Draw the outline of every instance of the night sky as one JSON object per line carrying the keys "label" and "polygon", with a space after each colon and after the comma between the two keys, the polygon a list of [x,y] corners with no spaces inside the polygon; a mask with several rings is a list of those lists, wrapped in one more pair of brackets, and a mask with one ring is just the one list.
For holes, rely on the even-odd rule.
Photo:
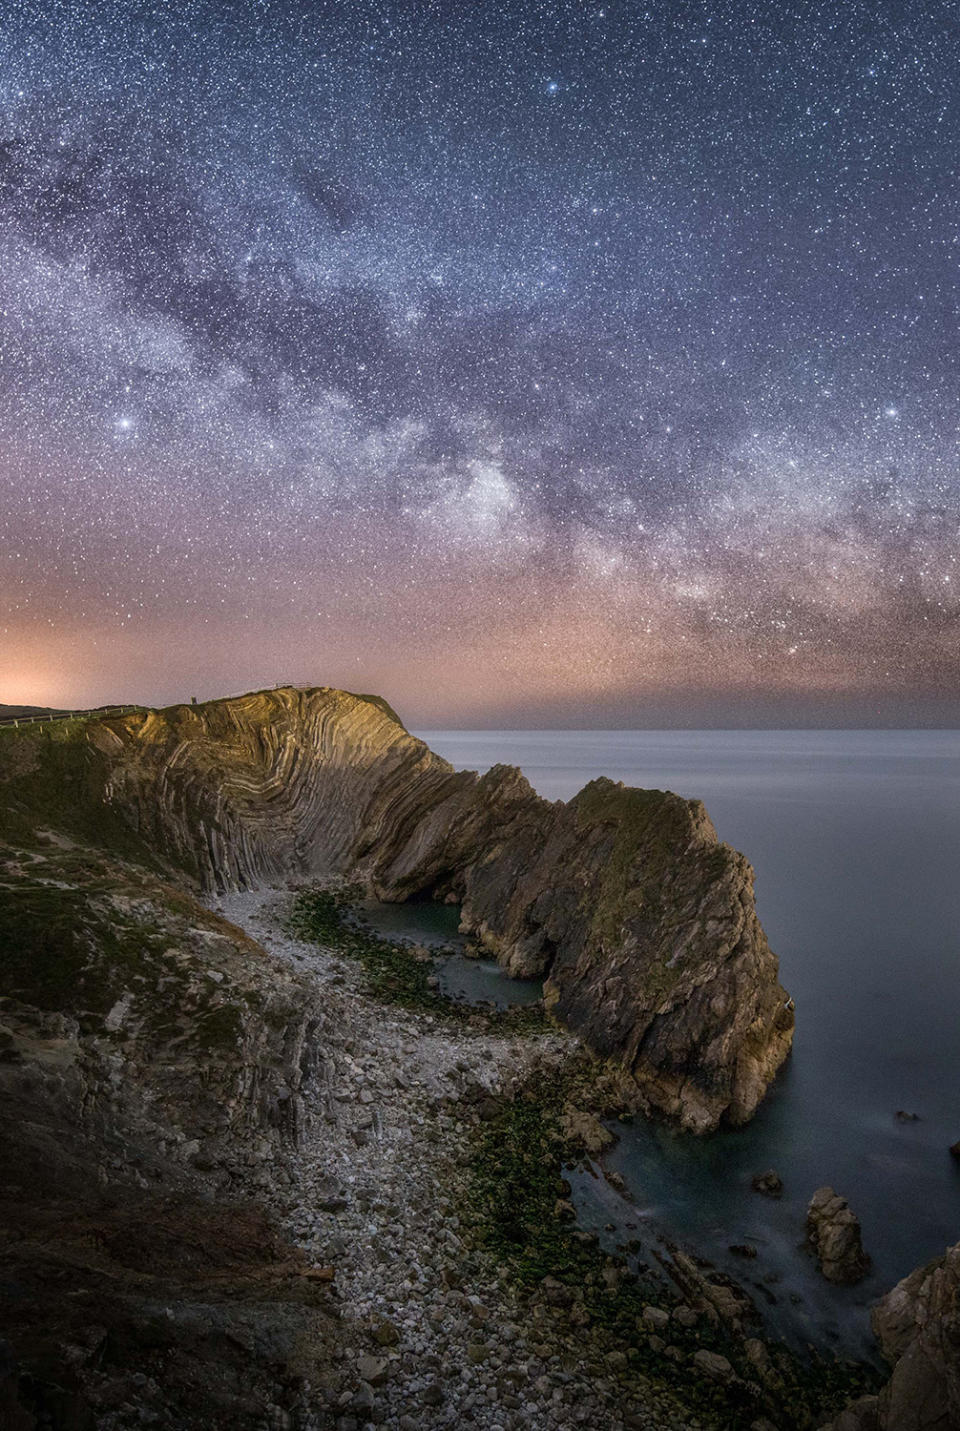
{"label": "night sky", "polygon": [[287,680],[379,691],[419,725],[957,724],[960,716],[960,102],[960,11],[952,4],[393,3],[4,3],[0,40],[0,702],[76,703],[203,698]]}

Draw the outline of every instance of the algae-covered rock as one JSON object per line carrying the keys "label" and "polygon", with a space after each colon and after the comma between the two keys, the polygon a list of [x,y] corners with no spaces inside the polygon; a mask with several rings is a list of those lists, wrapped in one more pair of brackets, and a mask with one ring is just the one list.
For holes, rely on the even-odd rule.
{"label": "algae-covered rock", "polygon": [[583,1150],[592,1157],[598,1156],[611,1147],[616,1141],[615,1137],[594,1114],[568,1106],[564,1111],[560,1121],[560,1130],[565,1142]]}

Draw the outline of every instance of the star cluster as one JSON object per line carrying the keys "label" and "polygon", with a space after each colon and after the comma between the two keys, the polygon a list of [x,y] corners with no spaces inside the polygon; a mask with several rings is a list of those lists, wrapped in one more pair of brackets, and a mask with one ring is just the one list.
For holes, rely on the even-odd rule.
{"label": "star cluster", "polygon": [[365,0],[6,0],[0,33],[0,701],[177,700],[287,680],[381,689],[415,722],[955,724],[960,713],[960,195],[959,24],[952,4],[798,3],[406,3]]}

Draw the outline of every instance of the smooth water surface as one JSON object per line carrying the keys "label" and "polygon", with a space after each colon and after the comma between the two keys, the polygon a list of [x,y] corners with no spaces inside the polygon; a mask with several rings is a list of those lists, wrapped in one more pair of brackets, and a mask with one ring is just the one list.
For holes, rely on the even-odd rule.
{"label": "smooth water surface", "polygon": [[453,950],[447,957],[438,957],[436,967],[441,992],[453,999],[476,1005],[491,1004],[499,1009],[536,1003],[542,998],[543,980],[517,980],[509,978],[495,961],[468,956],[464,951],[469,947],[467,939],[459,933],[460,906],[421,900],[396,905],[367,899],[361,906],[363,919],[377,932],[389,939],[404,941],[437,952]]}
{"label": "smooth water surface", "polygon": [[[520,765],[537,790],[549,799],[566,798],[600,773],[632,785],[665,788],[704,800],[721,837],[746,853],[755,867],[758,911],[798,1010],[794,1054],[755,1119],[747,1128],[700,1140],[644,1125],[627,1130],[609,1162],[623,1173],[643,1215],[745,1281],[765,1285],[797,1333],[853,1344],[865,1332],[865,1305],[909,1271],[960,1238],[960,1164],[947,1151],[960,1136],[960,733],[944,731],[792,731],[476,732],[424,732],[430,746],[461,768],[484,769],[499,761]],[[832,1289],[822,1281],[802,1247],[805,1207],[814,1190],[827,1182],[848,1199],[861,1220],[875,1270],[857,1289]],[[769,1167],[779,1170],[787,1189],[779,1204],[752,1193],[750,1176]],[[759,1258],[749,1264],[727,1252],[729,1243],[756,1244]],[[917,1122],[897,1122],[897,1110],[920,1115]]]}

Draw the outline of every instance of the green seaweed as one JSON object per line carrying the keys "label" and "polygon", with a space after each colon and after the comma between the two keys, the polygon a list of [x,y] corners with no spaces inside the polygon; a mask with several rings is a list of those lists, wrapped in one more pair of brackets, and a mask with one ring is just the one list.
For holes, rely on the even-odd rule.
{"label": "green seaweed", "polygon": [[287,926],[294,936],[310,940],[358,962],[365,971],[367,992],[381,1001],[466,1024],[479,1018],[514,1032],[540,1032],[552,1025],[540,1005],[515,1006],[505,1010],[479,1010],[474,1006],[450,998],[431,984],[432,964],[416,958],[408,944],[381,937],[362,920],[357,907],[364,890],[355,886],[340,890],[316,889],[299,892]]}
{"label": "green seaweed", "polygon": [[[768,1393],[763,1405],[744,1386],[756,1376],[737,1339],[720,1324],[699,1323],[694,1331],[670,1322],[669,1340],[684,1356],[683,1370],[651,1346],[642,1317],[644,1306],[663,1304],[663,1288],[629,1272],[623,1259],[606,1255],[594,1238],[585,1237],[563,1213],[563,1199],[568,1189],[561,1179],[562,1160],[568,1155],[558,1123],[565,1099],[584,1096],[583,1072],[573,1065],[514,1099],[500,1099],[494,1113],[475,1125],[463,1218],[470,1240],[512,1283],[523,1297],[535,1297],[546,1277],[561,1283],[580,1314],[574,1334],[600,1361],[612,1349],[626,1354],[629,1369],[679,1396],[692,1412],[726,1428],[746,1428],[761,1414],[775,1412],[776,1424],[785,1430],[821,1424],[852,1398],[877,1387],[878,1376],[871,1366],[816,1357],[808,1363],[789,1357],[793,1370],[780,1397]],[[725,1355],[738,1372],[738,1382],[720,1387],[699,1376],[688,1356],[702,1347]],[[770,1344],[781,1368],[784,1348]]]}

